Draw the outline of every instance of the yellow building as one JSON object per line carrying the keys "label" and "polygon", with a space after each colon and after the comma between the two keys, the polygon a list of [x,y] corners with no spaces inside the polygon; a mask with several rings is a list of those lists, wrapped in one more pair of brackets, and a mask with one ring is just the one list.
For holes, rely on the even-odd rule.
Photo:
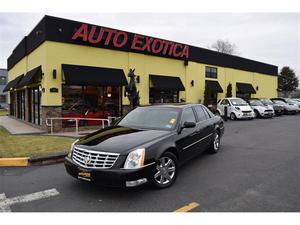
{"label": "yellow building", "polygon": [[[49,16],[45,16],[33,30],[16,46],[8,60],[8,84],[5,91],[9,91],[10,115],[47,130],[46,122],[47,118],[104,118],[121,116],[129,110],[129,102],[125,92],[125,87],[128,83],[129,79],[127,75],[130,69],[134,69],[141,105],[184,102],[191,103],[203,103],[205,86],[211,90],[213,103],[226,95],[227,86],[231,83],[233,96],[246,97],[277,97],[277,67],[272,65],[243,58],[224,54],[209,50],[180,43],[84,23]],[[55,129],[59,130],[74,126],[74,121],[66,119],[56,123]],[[79,126],[86,126],[99,125],[99,121],[87,120],[81,120]]]}

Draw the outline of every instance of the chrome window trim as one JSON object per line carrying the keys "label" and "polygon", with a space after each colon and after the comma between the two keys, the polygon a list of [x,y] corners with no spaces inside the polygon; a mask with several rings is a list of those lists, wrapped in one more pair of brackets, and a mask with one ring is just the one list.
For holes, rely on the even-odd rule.
{"label": "chrome window trim", "polygon": [[214,134],[215,133],[212,133],[204,137],[199,140],[198,140],[195,142],[187,146],[183,147],[183,150],[185,150],[190,147],[194,145],[207,138]]}

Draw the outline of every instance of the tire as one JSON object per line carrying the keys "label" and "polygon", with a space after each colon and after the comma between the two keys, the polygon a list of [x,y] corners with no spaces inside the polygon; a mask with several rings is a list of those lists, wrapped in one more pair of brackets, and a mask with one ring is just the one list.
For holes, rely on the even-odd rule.
{"label": "tire", "polygon": [[230,119],[232,120],[236,120],[236,115],[232,112],[230,115]]}
{"label": "tire", "polygon": [[215,131],[213,141],[209,147],[209,151],[211,154],[215,154],[219,151],[220,147],[220,133],[219,131]]}
{"label": "tire", "polygon": [[[156,171],[151,180],[150,178],[150,182],[153,187],[160,189],[169,187],[175,183],[178,173],[178,160],[176,156],[173,153],[169,152],[165,152],[159,159],[156,164]],[[161,166],[164,164],[165,166]],[[167,167],[166,165],[167,163],[168,165]],[[170,170],[168,173],[168,169]]]}
{"label": "tire", "polygon": [[259,118],[260,116],[259,112],[256,110],[254,110],[254,118]]}

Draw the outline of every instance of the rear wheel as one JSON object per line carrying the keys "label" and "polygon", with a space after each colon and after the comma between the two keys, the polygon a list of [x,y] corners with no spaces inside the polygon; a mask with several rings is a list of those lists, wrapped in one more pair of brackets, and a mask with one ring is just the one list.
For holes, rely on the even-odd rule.
{"label": "rear wheel", "polygon": [[214,134],[213,142],[212,142],[210,147],[209,148],[210,153],[214,154],[218,152],[220,147],[220,132],[218,131],[217,130]]}
{"label": "rear wheel", "polygon": [[159,159],[157,162],[156,166],[156,170],[154,175],[152,179],[151,178],[151,183],[154,187],[159,188],[166,188],[171,186],[175,181],[177,177],[178,171],[178,165],[176,156],[173,153],[169,152],[165,152]]}

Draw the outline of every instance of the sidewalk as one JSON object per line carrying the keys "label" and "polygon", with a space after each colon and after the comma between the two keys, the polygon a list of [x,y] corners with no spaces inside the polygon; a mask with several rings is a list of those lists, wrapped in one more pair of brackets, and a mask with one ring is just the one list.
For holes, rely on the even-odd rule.
{"label": "sidewalk", "polygon": [[16,135],[23,135],[38,134],[42,134],[46,133],[46,132],[37,128],[35,128],[22,122],[15,119],[11,118],[7,116],[0,116],[0,126],[2,126],[10,132],[11,134]]}

